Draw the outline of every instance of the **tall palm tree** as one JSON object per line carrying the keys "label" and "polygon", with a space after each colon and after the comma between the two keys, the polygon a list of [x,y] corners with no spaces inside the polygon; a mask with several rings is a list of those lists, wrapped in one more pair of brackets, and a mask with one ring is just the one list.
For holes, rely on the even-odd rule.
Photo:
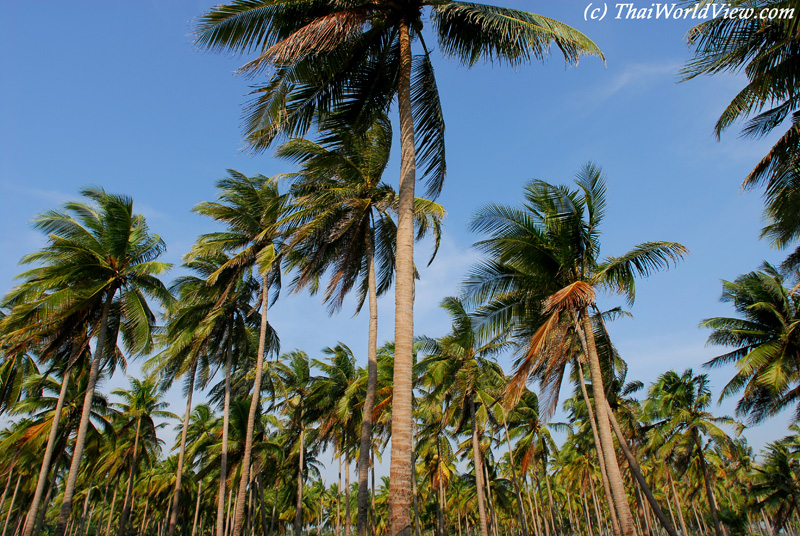
{"label": "tall palm tree", "polygon": [[123,341],[131,353],[144,353],[150,350],[155,317],[147,302],[147,296],[167,305],[172,297],[157,276],[166,272],[171,266],[155,260],[166,248],[159,236],[150,233],[143,216],[133,213],[133,201],[127,197],[107,193],[101,187],[82,190],[89,203],[66,202],[64,209],[45,212],[34,220],[34,226],[48,235],[48,245],[40,251],[23,258],[22,263],[40,265],[20,275],[29,287],[61,295],[63,299],[51,299],[44,312],[56,311],[68,299],[69,307],[60,309],[62,315],[86,311],[100,311],[95,329],[96,345],[92,358],[79,429],[76,436],[69,473],[65,485],[55,535],[64,536],[84,448],[92,399],[101,364],[105,360],[115,358],[117,328],[110,325],[112,307],[117,309],[119,331],[123,333]]}
{"label": "tall palm tree", "polygon": [[726,445],[729,440],[727,435],[718,425],[736,425],[734,421],[727,417],[716,417],[705,411],[711,402],[711,394],[708,385],[708,377],[704,374],[695,376],[690,368],[683,372],[680,376],[673,370],[661,374],[650,387],[647,409],[655,418],[662,420],[653,425],[653,441],[660,446],[659,455],[665,459],[680,457],[687,464],[696,455],[702,471],[708,501],[714,525],[716,536],[723,536],[718,514],[718,510],[704,450],[703,436],[720,445]]}
{"label": "tall palm tree", "polygon": [[[580,53],[601,54],[595,45],[581,33],[557,21],[517,10],[453,1],[424,0],[343,2],[338,0],[240,0],[217,7],[202,16],[197,26],[197,43],[210,49],[246,52],[257,49],[260,55],[242,69],[255,74],[269,66],[275,68],[269,81],[254,91],[257,96],[246,115],[246,136],[254,150],[265,149],[279,133],[294,137],[306,133],[315,117],[335,111],[334,123],[365,128],[397,98],[401,133],[401,166],[399,183],[395,339],[397,347],[394,418],[392,422],[391,501],[390,536],[410,533],[412,461],[412,372],[414,264],[413,259],[413,211],[417,164],[429,179],[429,192],[434,195],[441,189],[445,173],[444,124],[430,54],[423,37],[423,12],[429,9],[442,52],[470,66],[482,59],[505,61],[513,65],[547,56],[551,42],[556,44],[568,63],[576,63]],[[411,45],[418,38],[423,53],[414,56]]]}
{"label": "tall palm tree", "polygon": [[[365,402],[363,406],[359,460],[358,530],[359,536],[367,535],[369,457],[373,423],[372,417],[377,379],[377,338],[378,322],[377,297],[389,290],[394,273],[396,246],[396,226],[391,215],[397,200],[393,189],[381,181],[389,160],[392,136],[390,122],[382,115],[364,135],[349,129],[328,131],[320,144],[302,139],[290,140],[279,147],[275,155],[301,163],[301,171],[293,175],[292,193],[299,207],[289,255],[289,265],[300,272],[294,282],[296,288],[309,287],[316,293],[318,279],[327,271],[331,277],[324,296],[331,312],[339,309],[345,297],[356,285],[359,289],[357,313],[367,298],[369,303],[368,378]],[[429,228],[433,231],[435,243],[434,256],[439,243],[441,222],[445,210],[434,202],[417,197],[415,204],[416,239],[421,239]]]}
{"label": "tall palm tree", "polygon": [[134,482],[137,471],[137,463],[140,452],[140,439],[146,437],[152,439],[156,438],[156,425],[153,419],[179,418],[174,414],[164,410],[169,404],[162,401],[163,393],[159,388],[157,381],[153,377],[142,380],[135,378],[130,378],[130,389],[115,389],[113,394],[119,397],[123,400],[115,404],[125,422],[120,432],[135,430],[133,441],[133,448],[130,454],[130,467],[127,482],[127,489],[123,503],[118,532],[120,536],[127,536],[128,524],[132,506],[132,495]]}
{"label": "tall palm tree", "polygon": [[190,258],[231,253],[232,257],[208,278],[211,284],[226,270],[233,270],[241,273],[252,268],[256,269],[261,279],[260,305],[261,319],[255,367],[255,373],[248,420],[248,426],[241,477],[234,516],[232,536],[240,536],[244,513],[247,487],[250,481],[250,469],[256,413],[261,401],[260,397],[264,358],[267,350],[278,352],[276,339],[268,336],[267,310],[270,304],[269,295],[270,288],[280,289],[280,261],[284,253],[282,247],[283,225],[290,212],[289,195],[280,193],[276,180],[262,176],[250,177],[229,169],[229,176],[217,182],[220,193],[217,202],[204,202],[194,208],[195,212],[210,217],[226,226],[226,231],[203,235],[193,249]]}
{"label": "tall palm tree", "polygon": [[[689,45],[695,48],[694,57],[681,72],[687,80],[702,75],[727,72],[744,73],[747,83],[725,108],[714,126],[715,135],[720,138],[723,132],[742,119],[749,119],[742,131],[745,137],[761,138],[787,123],[785,131],[769,151],[744,179],[743,187],[750,189],[765,184],[766,211],[768,223],[761,234],[770,238],[777,247],[784,247],[800,237],[797,203],[800,182],[800,83],[795,75],[800,67],[800,52],[798,48],[798,11],[800,7],[795,0],[758,0],[750,3],[739,0],[731,4],[745,8],[754,8],[754,13],[784,13],[793,12],[794,16],[713,17],[691,29],[688,35]],[[797,265],[800,261],[800,248],[787,259],[787,265]]]}
{"label": "tall palm tree", "polygon": [[597,289],[624,294],[632,304],[635,293],[634,276],[646,276],[677,261],[688,253],[684,246],[671,242],[646,242],[620,256],[600,260],[600,228],[606,205],[606,185],[600,169],[591,163],[581,169],[576,178],[577,189],[554,186],[542,181],[532,181],[525,188],[525,203],[522,208],[489,205],[479,211],[472,224],[473,230],[489,234],[488,238],[477,243],[477,247],[489,254],[490,259],[475,267],[467,282],[466,290],[474,301],[485,304],[481,309],[484,325],[498,332],[507,329],[509,324],[524,348],[508,391],[510,406],[520,396],[530,374],[538,374],[545,386],[557,394],[564,363],[572,358],[571,345],[562,344],[564,331],[572,325],[586,342],[585,352],[591,376],[599,438],[621,531],[626,536],[633,534],[634,525],[617,460],[609,419],[601,364],[589,310],[595,303]]}
{"label": "tall palm tree", "polygon": [[716,368],[732,363],[736,365],[737,372],[721,392],[720,400],[742,392],[735,414],[747,418],[751,424],[758,423],[796,403],[795,418],[800,417],[800,340],[796,329],[800,321],[800,296],[796,289],[785,288],[785,277],[774,267],[765,263],[760,270],[745,274],[732,281],[723,281],[722,301],[731,303],[739,316],[710,318],[700,324],[713,330],[709,338],[709,343],[734,349],[709,361],[703,366]]}
{"label": "tall palm tree", "polygon": [[[187,400],[178,458],[178,467],[168,533],[172,536],[176,528],[181,484],[193,391],[198,377],[204,385],[210,377],[209,368],[215,364],[225,367],[223,410],[225,414],[223,426],[223,452],[221,457],[222,475],[227,474],[226,442],[231,391],[231,377],[234,353],[244,356],[248,351],[248,329],[260,325],[259,314],[253,311],[251,303],[258,293],[260,285],[250,274],[231,269],[223,270],[212,284],[207,280],[231,259],[223,254],[192,259],[184,265],[195,273],[178,278],[170,290],[179,297],[175,308],[169,311],[165,336],[165,350],[147,363],[162,377],[162,386],[166,388],[181,375],[185,375]],[[219,496],[225,496],[226,477],[219,478]],[[222,520],[221,511],[218,522]]]}

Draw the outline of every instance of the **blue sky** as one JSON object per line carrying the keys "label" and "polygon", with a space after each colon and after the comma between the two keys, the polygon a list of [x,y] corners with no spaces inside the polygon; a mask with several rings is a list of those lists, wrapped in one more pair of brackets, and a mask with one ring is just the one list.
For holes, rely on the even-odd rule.
{"label": "blue sky", "polygon": [[[677,268],[638,283],[634,317],[611,324],[612,338],[630,366],[629,376],[648,383],[667,369],[699,368],[721,350],[704,346],[708,333],[696,326],[705,317],[733,314],[731,308],[719,302],[720,282],[757,268],[763,259],[778,263],[786,255],[758,239],[762,222],[760,192],[741,192],[740,181],[774,142],[774,136],[757,141],[740,139],[734,127],[717,142],[711,128],[722,109],[743,84],[742,76],[724,75],[679,83],[678,71],[692,54],[684,39],[692,21],[582,20],[587,1],[544,2],[501,0],[500,5],[529,10],[571,24],[592,38],[605,53],[607,65],[597,58],[582,58],[578,67],[566,67],[557,52],[545,63],[516,67],[481,65],[468,69],[436,54],[435,67],[447,125],[448,178],[440,201],[448,211],[443,245],[435,264],[424,270],[417,288],[416,333],[439,336],[450,326],[438,304],[444,296],[455,294],[468,267],[477,257],[467,225],[476,208],[487,202],[518,203],[523,184],[532,178],[570,184],[576,171],[589,160],[601,165],[608,177],[609,205],[602,238],[604,255],[617,255],[646,240],[681,241],[692,255]],[[293,170],[267,153],[253,157],[244,152],[239,117],[251,80],[232,74],[245,58],[203,53],[191,45],[191,21],[212,5],[203,1],[19,2],[4,5],[0,37],[0,291],[11,289],[19,258],[43,245],[43,239],[28,224],[33,215],[75,198],[81,187],[94,184],[134,197],[136,207],[168,244],[166,259],[177,264],[198,235],[215,227],[189,211],[196,203],[215,198],[214,183],[228,168],[266,176]],[[285,294],[269,314],[286,350],[299,348],[318,358],[320,348],[343,340],[365,362],[367,317],[351,318],[352,307],[329,319],[317,298]],[[756,448],[785,435],[789,414],[784,414],[744,433]],[[392,297],[380,300],[380,341],[393,337]],[[731,369],[710,372],[715,395],[733,373]],[[179,392],[169,393],[173,411],[183,413]],[[395,185],[398,173],[396,155],[385,180]],[[603,307],[623,304],[617,297],[603,297]],[[122,376],[106,382],[105,389],[126,384]],[[734,405],[728,401],[714,411],[732,414]],[[419,247],[420,256],[430,252],[428,243]]]}

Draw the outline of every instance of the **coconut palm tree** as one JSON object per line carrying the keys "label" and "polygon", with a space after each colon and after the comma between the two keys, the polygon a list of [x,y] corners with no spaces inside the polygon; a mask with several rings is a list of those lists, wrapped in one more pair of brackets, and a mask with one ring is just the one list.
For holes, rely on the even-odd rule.
{"label": "coconut palm tree", "polygon": [[[788,123],[784,133],[744,180],[743,187],[749,189],[765,185],[766,211],[768,223],[763,232],[777,247],[784,247],[800,237],[797,203],[800,182],[800,83],[795,75],[800,66],[800,55],[797,44],[798,4],[792,0],[759,0],[755,2],[733,2],[734,6],[753,8],[755,13],[794,13],[794,16],[712,17],[691,29],[688,35],[688,44],[694,48],[694,57],[683,69],[684,80],[703,75],[727,72],[744,73],[747,83],[725,108],[715,125],[714,132],[719,140],[724,131],[741,119],[749,119],[742,132],[745,137],[760,138]],[[787,261],[787,265],[796,265],[800,260],[800,250],[796,250]]]}
{"label": "coconut palm tree", "polygon": [[536,374],[543,378],[543,383],[557,394],[564,363],[572,358],[572,344],[563,344],[565,330],[575,328],[586,343],[585,353],[591,376],[599,438],[621,531],[627,536],[633,534],[634,526],[617,460],[609,419],[601,364],[590,313],[596,301],[596,289],[622,294],[632,303],[635,295],[634,276],[646,276],[677,261],[688,253],[684,246],[671,242],[646,242],[620,256],[600,260],[600,228],[606,205],[606,185],[600,169],[590,162],[580,170],[575,181],[577,189],[555,186],[536,179],[525,186],[525,203],[522,208],[492,205],[482,208],[473,220],[472,229],[490,236],[475,245],[491,257],[474,268],[466,284],[466,291],[474,302],[486,304],[479,310],[485,328],[499,332],[510,328],[524,349],[517,362],[517,367],[508,390],[508,406],[512,405],[521,394],[530,375]]}
{"label": "coconut palm tree", "polygon": [[286,416],[289,421],[288,428],[292,435],[293,446],[286,445],[293,451],[297,451],[298,460],[297,487],[297,496],[295,505],[294,536],[300,536],[302,529],[302,517],[303,477],[305,464],[306,444],[306,425],[310,419],[308,411],[313,415],[314,408],[307,403],[314,388],[314,379],[310,373],[310,360],[307,354],[301,351],[293,351],[281,357],[284,360],[275,364],[274,373],[279,381],[279,390],[281,394],[281,400],[277,406]]}
{"label": "coconut palm tree", "polygon": [[504,387],[505,378],[499,365],[491,358],[508,346],[501,337],[484,341],[480,339],[472,318],[458,298],[449,297],[444,299],[441,305],[452,318],[452,332],[439,339],[422,338],[419,350],[429,355],[419,366],[435,385],[431,393],[433,397],[443,397],[449,400],[448,414],[443,418],[456,422],[456,430],[470,430],[472,441],[471,445],[477,490],[477,502],[482,536],[489,536],[484,492],[486,487],[480,443],[480,437],[489,417],[489,409],[494,403],[494,395]]}
{"label": "coconut palm tree", "polygon": [[772,507],[775,512],[773,518],[775,525],[773,529],[775,534],[779,534],[790,518],[792,513],[800,511],[800,487],[798,483],[800,476],[800,463],[797,456],[798,452],[792,448],[792,442],[787,439],[767,444],[764,459],[760,465],[754,468],[754,473],[750,489],[756,498],[755,503],[756,510]]}
{"label": "coconut palm tree", "polygon": [[718,514],[717,506],[705,453],[704,436],[720,446],[725,446],[729,440],[727,434],[718,426],[723,425],[737,425],[730,417],[716,417],[705,411],[711,402],[708,377],[704,374],[695,376],[690,368],[680,375],[673,370],[661,374],[649,389],[646,410],[656,419],[661,420],[653,424],[652,441],[659,446],[659,456],[665,459],[681,458],[684,466],[695,456],[699,462],[705,485],[707,498],[717,536],[723,536]]}
{"label": "coconut palm tree", "polygon": [[[171,266],[155,260],[166,249],[163,240],[150,233],[143,216],[133,213],[133,201],[127,197],[107,193],[101,187],[82,190],[89,203],[66,202],[64,209],[45,212],[34,220],[34,227],[47,234],[48,245],[39,252],[24,257],[21,263],[39,265],[19,276],[28,288],[43,293],[50,291],[47,305],[41,309],[43,315],[58,311],[64,317],[84,311],[100,311],[95,329],[96,345],[92,358],[80,424],[76,437],[69,473],[65,485],[55,535],[64,536],[82,458],[92,397],[103,360],[115,359],[117,332],[122,331],[125,345],[130,353],[137,354],[150,351],[155,318],[147,302],[148,296],[166,305],[172,297],[157,276],[166,272]],[[116,309],[119,329],[110,324],[112,307]],[[70,306],[63,307],[65,300]]]}
{"label": "coconut palm tree", "polygon": [[[165,350],[148,362],[149,367],[160,375],[163,388],[168,388],[179,376],[185,375],[187,400],[178,458],[178,469],[168,532],[169,536],[173,536],[177,523],[180,490],[193,392],[198,374],[202,387],[210,378],[210,369],[215,363],[225,369],[224,394],[223,452],[221,458],[222,474],[227,475],[226,441],[231,393],[231,378],[234,353],[242,356],[248,354],[248,330],[260,325],[260,315],[252,310],[253,298],[258,295],[260,285],[249,273],[231,269],[224,270],[209,284],[209,280],[231,259],[223,254],[192,259],[184,265],[195,274],[179,277],[170,289],[179,297],[175,308],[168,313],[165,337]],[[219,484],[221,497],[225,496],[226,478],[222,477]],[[223,517],[220,511],[219,522]]]}
{"label": "coconut palm tree", "polygon": [[280,193],[276,180],[262,176],[248,177],[234,170],[229,170],[229,176],[216,182],[220,193],[217,202],[204,202],[194,208],[195,212],[210,217],[226,226],[226,231],[211,233],[200,237],[189,258],[199,258],[227,253],[233,254],[231,258],[209,277],[209,283],[213,283],[227,270],[232,270],[241,274],[254,268],[261,278],[260,301],[261,320],[255,366],[255,371],[241,479],[239,485],[233,524],[233,536],[240,536],[245,507],[246,489],[250,481],[250,469],[256,413],[260,402],[264,357],[268,350],[277,352],[277,339],[267,336],[271,332],[267,320],[267,310],[270,304],[269,295],[270,288],[280,289],[280,262],[284,252],[282,246],[283,226],[290,212],[289,195]]}
{"label": "coconut palm tree", "polygon": [[156,425],[153,419],[179,418],[174,414],[165,410],[169,403],[163,402],[163,392],[159,389],[157,381],[153,377],[140,380],[136,378],[130,378],[130,389],[115,389],[112,393],[123,400],[115,404],[125,422],[120,429],[120,433],[134,430],[133,448],[130,454],[130,465],[127,488],[123,503],[118,532],[120,536],[126,536],[128,528],[127,524],[131,513],[133,485],[137,471],[137,463],[140,452],[139,447],[140,439],[147,438],[153,441],[156,437]]}
{"label": "coconut palm tree", "polygon": [[715,368],[735,362],[737,372],[723,389],[720,396],[721,400],[742,392],[741,398],[736,407],[736,415],[747,418],[750,424],[758,423],[796,403],[795,418],[800,417],[800,343],[796,328],[800,320],[800,297],[796,290],[785,288],[785,277],[774,267],[766,263],[759,270],[742,275],[732,282],[723,281],[722,301],[731,303],[739,316],[710,318],[700,324],[713,330],[707,341],[712,344],[734,348],[732,350],[709,361],[703,366]]}
{"label": "coconut palm tree", "polygon": [[[200,18],[197,28],[197,44],[210,49],[243,52],[258,50],[260,55],[242,69],[255,74],[270,66],[275,68],[269,81],[255,90],[256,97],[246,114],[246,137],[255,150],[265,149],[279,133],[294,137],[305,134],[315,118],[335,112],[332,123],[365,129],[397,99],[401,134],[401,165],[399,191],[395,334],[397,349],[391,471],[392,503],[389,535],[406,534],[410,531],[412,439],[412,373],[414,257],[413,212],[417,165],[429,179],[429,192],[434,195],[441,189],[445,173],[444,124],[430,54],[423,37],[423,12],[429,9],[442,52],[470,66],[482,59],[504,61],[513,65],[547,56],[551,42],[560,49],[568,63],[575,63],[581,53],[601,54],[595,45],[581,33],[557,21],[517,10],[453,1],[424,0],[343,2],[335,0],[274,1],[239,0],[213,9]],[[419,40],[422,54],[412,54],[412,40]]]}
{"label": "coconut palm tree", "polygon": [[[377,332],[378,326],[377,297],[389,290],[394,273],[396,244],[396,226],[391,214],[397,199],[393,189],[381,181],[389,160],[392,136],[389,119],[382,115],[364,135],[349,129],[328,131],[320,144],[302,139],[290,140],[279,147],[275,155],[301,163],[301,171],[290,176],[295,180],[291,191],[298,207],[289,256],[289,267],[299,269],[294,288],[310,287],[313,294],[318,290],[318,279],[328,271],[331,276],[324,297],[331,312],[338,310],[347,294],[356,286],[358,290],[357,313],[367,298],[369,303],[368,374],[366,396],[362,411],[361,442],[358,464],[359,472],[358,526],[359,536],[367,536],[369,458],[372,433],[372,417],[377,379]],[[439,245],[441,221],[445,210],[434,202],[417,197],[415,204],[416,239],[422,239],[428,229],[433,230],[435,245],[431,263]]]}

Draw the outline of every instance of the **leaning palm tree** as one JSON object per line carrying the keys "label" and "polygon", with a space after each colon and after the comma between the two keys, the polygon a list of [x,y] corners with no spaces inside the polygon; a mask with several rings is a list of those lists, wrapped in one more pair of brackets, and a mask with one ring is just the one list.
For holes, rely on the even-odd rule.
{"label": "leaning palm tree", "polygon": [[[101,363],[115,357],[117,332],[123,331],[123,341],[130,353],[146,353],[152,346],[155,317],[146,301],[149,296],[164,304],[171,302],[172,297],[157,276],[166,272],[171,265],[155,261],[166,248],[159,236],[150,233],[143,216],[134,213],[132,199],[108,193],[100,187],[81,191],[90,203],[66,203],[64,209],[45,212],[34,220],[34,226],[47,234],[48,245],[40,251],[23,258],[22,263],[40,265],[20,275],[27,287],[43,292],[52,291],[48,306],[42,309],[42,314],[58,311],[65,316],[83,311],[99,311],[95,328],[96,345],[92,358],[81,418],[74,445],[69,473],[64,486],[62,502],[55,532],[55,536],[64,536],[71,507],[89,423],[89,414]],[[119,312],[111,315],[113,307]],[[113,315],[118,322],[111,322]]]}
{"label": "leaning palm tree", "polygon": [[591,376],[599,437],[614,503],[623,535],[633,534],[634,526],[618,463],[610,425],[601,364],[590,313],[596,298],[596,289],[622,294],[632,303],[635,295],[634,276],[646,276],[677,261],[688,253],[684,246],[671,242],[646,242],[620,256],[600,260],[600,228],[606,205],[606,185],[599,167],[589,163],[576,176],[577,189],[554,186],[542,181],[532,181],[525,188],[525,203],[522,208],[489,205],[479,211],[472,224],[473,230],[489,234],[488,238],[476,244],[491,257],[475,268],[466,283],[466,292],[475,302],[484,304],[478,312],[483,318],[484,329],[499,331],[511,329],[523,348],[508,393],[508,407],[512,406],[522,393],[529,377],[534,374],[554,393],[558,392],[564,364],[572,357],[572,346],[563,344],[562,333],[573,327],[580,335]]}
{"label": "leaning palm tree", "polygon": [[273,337],[268,337],[270,330],[267,321],[267,310],[270,304],[269,295],[270,288],[280,289],[280,263],[283,253],[282,245],[283,225],[290,212],[289,195],[280,193],[276,180],[261,176],[249,177],[230,169],[229,176],[217,182],[217,186],[221,191],[217,202],[204,202],[194,208],[195,212],[210,217],[226,225],[226,231],[206,234],[200,238],[190,254],[190,258],[199,258],[227,253],[233,254],[231,258],[209,277],[209,283],[213,284],[227,269],[241,274],[255,268],[261,278],[260,307],[261,319],[255,367],[255,373],[248,420],[248,431],[245,440],[244,456],[233,524],[233,536],[239,536],[244,514],[247,487],[250,480],[250,469],[256,413],[260,402],[264,357],[268,349],[277,352],[277,340]]}
{"label": "leaning palm tree", "polygon": [[[366,1],[346,2],[338,0],[239,0],[217,7],[202,16],[197,26],[197,43],[210,49],[240,52],[258,51],[260,55],[242,69],[253,74],[273,66],[270,81],[255,90],[256,96],[245,119],[247,139],[255,151],[265,149],[281,133],[293,138],[307,132],[314,119],[335,112],[327,121],[364,130],[397,99],[401,137],[401,164],[399,188],[395,336],[396,343],[394,418],[392,422],[391,503],[390,536],[410,533],[412,461],[412,375],[414,261],[413,212],[417,165],[429,179],[429,192],[434,196],[442,187],[445,171],[444,122],[430,54],[424,39],[424,12],[429,10],[442,52],[471,67],[481,60],[499,60],[514,65],[547,56],[552,42],[561,50],[567,63],[576,63],[580,54],[601,54],[596,45],[581,33],[557,21],[518,10],[447,0]],[[420,40],[421,54],[412,54],[412,40]]]}
{"label": "leaning palm tree", "polygon": [[732,363],[736,365],[737,372],[721,392],[720,400],[742,393],[736,408],[736,415],[746,417],[751,424],[756,424],[795,404],[795,419],[800,418],[800,340],[795,329],[800,321],[800,296],[796,287],[792,289],[784,287],[786,279],[775,267],[765,263],[760,270],[745,274],[732,281],[723,281],[722,301],[731,303],[740,317],[719,317],[704,320],[700,325],[713,330],[709,338],[709,343],[733,349],[709,361],[703,366],[716,368]]}
{"label": "leaning palm tree", "polygon": [[[318,279],[328,271],[330,278],[324,297],[332,313],[340,308],[345,297],[354,287],[358,287],[357,314],[367,298],[369,303],[368,378],[365,401],[363,405],[359,461],[358,536],[366,536],[368,508],[368,471],[373,423],[372,418],[377,380],[377,338],[378,322],[377,297],[389,290],[394,273],[396,244],[396,226],[391,215],[397,200],[394,190],[381,180],[389,160],[392,135],[388,119],[384,115],[363,135],[351,130],[331,130],[319,144],[303,139],[291,140],[280,146],[275,155],[301,163],[301,171],[290,176],[294,178],[292,193],[298,206],[289,255],[289,266],[298,270],[294,288],[310,287],[312,293],[318,290]],[[434,256],[440,240],[440,226],[445,210],[434,202],[417,197],[415,204],[416,239],[421,239],[429,228],[434,233]]]}

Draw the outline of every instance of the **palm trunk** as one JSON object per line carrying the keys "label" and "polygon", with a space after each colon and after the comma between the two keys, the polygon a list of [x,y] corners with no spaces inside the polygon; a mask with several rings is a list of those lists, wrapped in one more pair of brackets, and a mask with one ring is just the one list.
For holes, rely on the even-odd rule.
{"label": "palm trunk", "polygon": [[710,480],[707,464],[703,452],[702,446],[699,435],[695,434],[695,441],[698,451],[699,459],[703,475],[706,492],[709,505],[712,516],[712,520],[714,524],[715,536],[724,536],[722,530],[718,516],[716,502]]}
{"label": "palm trunk", "polygon": [[560,523],[557,523],[555,516],[556,510],[554,504],[551,486],[550,483],[549,475],[547,471],[547,461],[545,458],[543,461],[543,469],[548,496],[548,501],[550,509],[550,517],[552,522],[553,528],[554,533],[559,534],[560,532]]}
{"label": "palm trunk", "polygon": [[[607,474],[604,456],[597,429],[596,420],[588,394],[585,383],[585,376],[582,365],[578,358],[579,378],[580,386],[589,416],[596,451],[598,458],[605,495],[610,514],[611,521],[614,534],[620,534],[620,529],[612,494]],[[588,355],[588,345],[583,334],[583,330],[578,329],[585,356]],[[577,318],[575,318],[576,329],[578,323]]]}
{"label": "palm trunk", "polygon": [[587,342],[588,358],[597,418],[598,433],[606,464],[607,475],[614,500],[615,509],[617,513],[621,532],[625,536],[634,536],[635,532],[633,520],[631,512],[617,460],[609,423],[608,411],[599,359],[596,349],[594,335],[588,311],[584,306],[582,313],[583,332]]}
{"label": "palm trunk", "polygon": [[103,520],[105,515],[107,494],[108,490],[108,483],[107,481],[105,487],[104,485],[104,490],[102,502],[98,520],[97,529],[94,536],[100,536],[102,532],[102,528]]}
{"label": "palm trunk", "polygon": [[202,488],[203,483],[201,479],[198,483],[197,497],[195,511],[193,521],[191,536],[196,536],[197,526],[200,507]]}
{"label": "palm trunk", "polygon": [[255,421],[257,410],[260,405],[260,395],[264,358],[266,347],[267,316],[268,302],[268,284],[267,275],[265,274],[262,282],[261,311],[262,315],[260,329],[258,351],[256,358],[256,366],[253,393],[250,404],[242,465],[242,471],[234,517],[232,536],[241,536],[242,523],[244,514],[246,497],[246,490],[249,483],[249,475],[252,452]]}
{"label": "palm trunk", "polygon": [[351,525],[350,490],[350,470],[349,461],[350,463],[349,455],[345,455],[345,501],[344,532],[345,536],[351,536]]}
{"label": "palm trunk", "polygon": [[133,488],[138,455],[138,444],[140,435],[141,417],[138,417],[137,423],[132,464],[129,473],[127,488],[120,520],[118,532],[119,536],[126,536],[128,520],[132,506],[133,498]]}
{"label": "palm trunk", "polygon": [[304,426],[301,425],[300,436],[299,441],[300,445],[299,454],[299,460],[297,482],[296,510],[294,524],[294,536],[301,536],[302,524],[302,507],[303,485],[304,446]]}
{"label": "palm trunk", "polygon": [[174,536],[177,523],[179,504],[179,500],[186,446],[188,426],[190,417],[193,392],[197,363],[195,359],[190,371],[189,385],[186,408],[183,423],[175,485],[169,521],[168,536]]}
{"label": "palm trunk", "polygon": [[527,520],[526,521],[523,509],[523,502],[519,484],[516,472],[510,436],[505,415],[503,415],[503,425],[508,445],[509,459],[512,475],[512,479],[515,489],[518,505],[518,515],[521,531],[523,536],[528,536]]}
{"label": "palm trunk", "polygon": [[144,534],[149,520],[147,517],[147,515],[149,504],[149,495],[147,497],[141,523],[140,525],[139,534],[142,535]]}
{"label": "palm trunk", "polygon": [[263,468],[260,468],[259,473],[257,478],[258,482],[259,494],[260,510],[260,514],[262,529],[262,536],[266,536],[268,529],[266,513],[266,509],[264,497],[263,476]]}
{"label": "palm trunk", "polygon": [[582,496],[583,499],[584,513],[586,521],[586,526],[589,536],[594,536],[594,532],[592,526],[589,508],[587,499],[585,493]]}
{"label": "palm trunk", "polygon": [[359,474],[358,509],[357,526],[358,536],[369,536],[368,521],[369,499],[368,495],[369,461],[372,435],[374,398],[377,386],[377,340],[378,318],[376,280],[374,258],[373,230],[370,229],[367,254],[368,272],[369,324],[368,345],[368,375],[366,395],[363,409],[360,447],[358,464]]}
{"label": "palm trunk", "polygon": [[338,461],[338,476],[337,499],[336,522],[336,527],[335,532],[336,536],[340,536],[341,524],[341,501],[342,479],[342,453],[340,452],[337,457]]}
{"label": "palm trunk", "polygon": [[34,531],[32,536],[38,536],[40,533],[44,523],[46,511],[49,507],[54,492],[57,492],[57,483],[55,479],[55,473],[59,464],[63,452],[58,454],[53,464],[53,476],[50,480],[50,484],[41,507],[40,512],[37,518]]}
{"label": "palm trunk", "polygon": [[118,491],[118,480],[114,486],[114,492],[112,497],[111,510],[110,510],[105,533],[106,536],[109,536],[116,504],[116,502]]}
{"label": "palm trunk", "polygon": [[[37,484],[32,502],[31,502],[24,526],[22,536],[32,536],[35,526],[35,521],[37,517],[41,501],[44,495],[53,454],[55,450],[57,434],[70,377],[70,370],[68,367],[62,379],[62,383],[49,434],[46,449],[38,477]],[[77,350],[81,346],[73,344],[76,348],[72,348],[70,362],[76,357]]]}
{"label": "palm trunk", "polygon": [[[226,350],[225,387],[222,438],[221,468],[218,494],[216,526],[216,536],[225,536],[225,500],[227,480],[228,475],[227,468],[228,439],[230,416],[231,384],[232,352],[232,338],[229,331],[229,335]],[[229,323],[229,328],[233,325],[232,319]]]}
{"label": "palm trunk", "polygon": [[637,461],[628,447],[627,441],[622,432],[610,407],[607,405],[609,420],[617,437],[621,448],[628,462],[630,468],[640,486],[640,488],[646,497],[656,517],[670,536],[678,536],[672,524],[667,520],[666,516],[654,496],[642,473]]}
{"label": "palm trunk", "polygon": [[488,525],[485,502],[483,492],[485,484],[483,476],[481,456],[476,419],[474,400],[471,395],[469,401],[472,431],[473,461],[476,480],[476,492],[478,505],[480,524],[481,536],[489,536]]}
{"label": "palm trunk", "polygon": [[678,513],[678,517],[681,528],[682,536],[687,536],[688,532],[685,521],[681,506],[680,500],[675,487],[674,480],[672,476],[672,471],[671,467],[667,464],[667,473],[670,486],[675,503],[676,509]]}
{"label": "palm trunk", "polygon": [[77,532],[78,536],[83,536],[86,519],[87,514],[90,501],[90,497],[93,484],[93,479],[90,479],[89,485],[87,491],[81,516],[79,528]]}
{"label": "palm trunk", "polygon": [[81,418],[73,449],[73,455],[67,480],[64,488],[62,504],[58,518],[54,536],[64,536],[68,520],[72,507],[73,497],[90,420],[91,408],[100,365],[104,354],[107,334],[110,309],[116,289],[112,287],[107,292],[103,306],[95,351],[91,363],[90,372],[82,408]]}
{"label": "palm trunk", "polygon": [[271,514],[271,518],[269,535],[272,536],[274,533],[276,518],[276,510],[278,499],[278,487],[276,486],[275,490],[272,510]]}
{"label": "palm trunk", "polygon": [[5,536],[11,517],[12,512],[15,504],[21,481],[23,475],[19,474],[14,490],[6,517],[2,534],[2,536]]}
{"label": "palm trunk", "polygon": [[399,23],[399,37],[400,57],[398,91],[401,139],[401,165],[399,190],[396,262],[395,339],[395,354],[393,380],[394,384],[391,433],[392,445],[390,473],[389,536],[411,536],[412,470],[412,420],[413,316],[414,280],[413,245],[414,241],[413,212],[415,181],[415,156],[414,127],[411,106],[411,76],[412,58],[409,25],[405,19]]}

